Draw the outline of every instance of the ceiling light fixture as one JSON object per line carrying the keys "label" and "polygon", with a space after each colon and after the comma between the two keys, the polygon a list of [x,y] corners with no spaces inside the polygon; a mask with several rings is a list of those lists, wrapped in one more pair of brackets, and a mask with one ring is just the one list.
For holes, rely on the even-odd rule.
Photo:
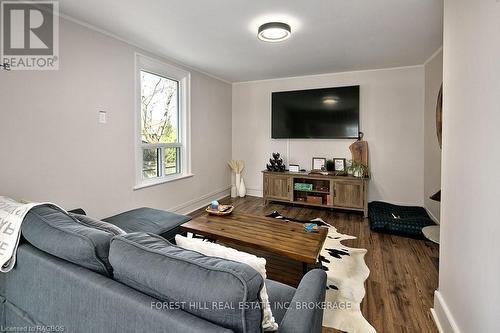
{"label": "ceiling light fixture", "polygon": [[258,32],[258,38],[263,41],[270,42],[280,42],[285,40],[289,38],[291,34],[291,29],[289,25],[285,23],[279,22],[271,22],[263,24],[259,27]]}
{"label": "ceiling light fixture", "polygon": [[323,98],[323,103],[328,105],[332,105],[337,103],[338,102],[338,98],[336,97],[326,96],[324,97]]}

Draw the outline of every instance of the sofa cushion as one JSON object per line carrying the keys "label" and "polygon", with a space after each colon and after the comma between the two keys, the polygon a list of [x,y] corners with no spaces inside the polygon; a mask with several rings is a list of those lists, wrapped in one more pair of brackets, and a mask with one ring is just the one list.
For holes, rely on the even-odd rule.
{"label": "sofa cushion", "polygon": [[[86,333],[233,333],[233,332],[181,310],[163,311],[159,300],[144,294],[107,277],[41,251],[26,242],[19,247],[16,267],[7,274],[0,274],[4,281],[6,299],[34,319],[41,325],[33,329],[23,330],[21,332]],[[4,319],[0,325],[4,327],[24,327],[28,324],[19,325]]]}
{"label": "sofa cushion", "polygon": [[[186,237],[179,235],[175,235],[175,241],[178,246],[188,250],[199,252],[205,255],[227,259],[247,264],[256,270],[266,280],[266,259],[241,251],[200,239],[190,237]],[[265,283],[260,292],[260,299],[262,300],[263,310],[263,315],[262,326],[265,331],[276,331],[278,326],[273,316]]]}
{"label": "sofa cushion", "polygon": [[22,234],[26,240],[34,246],[43,251],[52,255],[71,262],[102,274],[112,276],[112,268],[108,260],[109,248],[111,239],[114,235],[107,232],[83,225],[79,221],[62,211],[50,205],[44,205],[33,208],[26,216],[22,225]]}
{"label": "sofa cushion", "polygon": [[260,274],[248,265],[220,258],[206,256],[194,251],[185,250],[173,245],[163,238],[154,234],[138,233],[131,233],[126,235],[116,236],[112,239],[110,249],[110,262],[113,267],[115,279],[133,288],[166,302],[174,302],[184,310],[197,316],[229,329],[236,333],[245,332],[252,333],[261,331],[262,312],[259,294],[264,282]]}
{"label": "sofa cushion", "polygon": [[281,324],[287,310],[290,305],[294,295],[295,295],[296,289],[292,287],[279,282],[267,279],[265,282],[269,299],[269,303],[275,319],[278,324]]}
{"label": "sofa cushion", "polygon": [[107,232],[113,235],[114,236],[118,235],[125,234],[126,232],[117,226],[113,224],[103,221],[92,218],[86,215],[79,214],[73,213],[69,213],[72,217],[76,218],[80,223],[86,226]]}
{"label": "sofa cushion", "polygon": [[163,237],[172,242],[178,232],[179,226],[188,221],[191,220],[191,217],[151,208],[144,207],[125,212],[114,216],[103,219],[103,220],[117,226],[128,233],[139,232],[152,233]]}

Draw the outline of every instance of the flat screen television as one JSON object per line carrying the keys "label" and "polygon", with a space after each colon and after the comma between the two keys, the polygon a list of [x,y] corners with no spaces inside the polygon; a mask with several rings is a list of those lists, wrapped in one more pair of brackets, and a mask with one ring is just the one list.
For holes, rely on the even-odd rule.
{"label": "flat screen television", "polygon": [[346,86],[348,87],[325,88],[319,89],[277,92],[272,92],[272,138],[276,139],[291,138],[337,139],[357,139],[359,134],[359,86]]}

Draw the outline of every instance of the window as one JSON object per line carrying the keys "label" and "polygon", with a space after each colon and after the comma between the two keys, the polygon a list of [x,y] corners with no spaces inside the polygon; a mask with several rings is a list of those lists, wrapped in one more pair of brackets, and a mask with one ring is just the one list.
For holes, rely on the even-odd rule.
{"label": "window", "polygon": [[142,175],[143,179],[157,178],[172,174],[181,174],[180,151],[182,145],[179,139],[180,126],[179,117],[179,82],[162,76],[141,70],[140,74],[141,92],[141,139],[143,158]]}
{"label": "window", "polygon": [[189,149],[189,92],[190,76],[188,72],[167,64],[162,63],[148,57],[137,55],[137,88],[138,92],[137,121],[138,136],[137,163],[137,188],[148,186],[190,176]]}

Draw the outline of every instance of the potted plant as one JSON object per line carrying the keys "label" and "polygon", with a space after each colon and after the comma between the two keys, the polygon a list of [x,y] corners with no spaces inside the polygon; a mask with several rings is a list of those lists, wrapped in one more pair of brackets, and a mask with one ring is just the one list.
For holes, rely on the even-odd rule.
{"label": "potted plant", "polygon": [[362,163],[358,161],[352,161],[351,164],[348,169],[349,173],[352,173],[354,177],[365,178],[369,178],[370,176],[370,171],[369,167]]}

